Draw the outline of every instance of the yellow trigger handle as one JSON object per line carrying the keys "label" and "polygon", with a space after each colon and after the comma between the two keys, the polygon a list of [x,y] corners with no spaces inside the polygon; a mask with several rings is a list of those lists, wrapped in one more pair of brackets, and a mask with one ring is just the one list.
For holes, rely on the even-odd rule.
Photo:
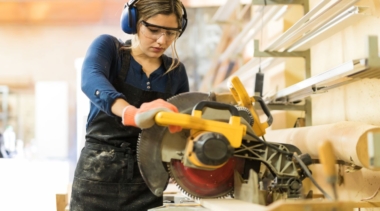
{"label": "yellow trigger handle", "polygon": [[[212,101],[201,101],[193,108],[192,115],[170,112],[158,112],[155,117],[155,121],[158,125],[163,126],[176,125],[186,129],[190,129],[193,131],[206,131],[219,133],[224,135],[228,140],[233,148],[237,148],[241,146],[241,144],[243,137],[246,133],[246,126],[243,124],[241,124],[240,118],[238,111],[234,106],[226,104],[216,102]],[[231,115],[228,123],[226,122],[217,121],[205,119],[202,118],[202,111],[204,107],[208,107],[216,109],[229,110]]]}
{"label": "yellow trigger handle", "polygon": [[[257,136],[263,136],[265,133],[265,129],[269,127],[273,120],[269,110],[264,102],[260,97],[250,97],[242,84],[240,80],[237,76],[233,76],[230,80],[230,82],[231,86],[229,88],[235,100],[238,104],[240,106],[246,107],[251,113],[253,117],[254,121],[252,128]],[[268,119],[266,122],[261,123],[259,118],[253,106],[257,99],[259,102],[265,114],[267,115]]]}

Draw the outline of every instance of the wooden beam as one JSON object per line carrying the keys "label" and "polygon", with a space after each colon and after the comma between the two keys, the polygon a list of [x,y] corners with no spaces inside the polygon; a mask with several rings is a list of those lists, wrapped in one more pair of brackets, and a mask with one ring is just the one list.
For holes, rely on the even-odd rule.
{"label": "wooden beam", "polygon": [[[61,0],[49,1],[45,0],[27,1],[8,1],[0,1],[0,23],[5,24],[9,23],[14,24],[74,24],[87,23],[100,22],[103,18],[106,7],[108,1],[100,0],[83,1],[67,0]],[[114,4],[116,1],[110,1],[108,2]],[[121,8],[122,8],[123,3],[119,2]],[[122,14],[120,9],[118,14]]]}
{"label": "wooden beam", "polygon": [[[128,1],[112,0],[88,0],[84,1],[72,0],[56,0],[52,1],[46,0],[39,0],[21,1],[5,0],[0,2],[0,24],[86,24],[90,23],[109,24],[119,24],[120,17],[124,4]],[[181,0],[186,8],[207,7],[218,7],[226,3],[226,0]],[[246,4],[250,2],[249,0],[240,0],[242,4]]]}
{"label": "wooden beam", "polygon": [[[359,122],[349,121],[336,122],[338,123],[297,128],[293,128],[274,130],[269,130],[265,136],[266,140],[270,142],[286,143],[295,145],[300,149],[302,153],[308,153],[314,160],[320,157],[318,149],[321,143],[326,140],[331,141],[334,148],[335,157],[345,162],[351,164],[373,170],[374,171],[380,171],[380,167],[371,167],[370,162],[368,148],[367,137],[370,132],[376,133],[380,132],[380,127]],[[278,137],[283,137],[279,141]]]}
{"label": "wooden beam", "polygon": [[354,5],[362,7],[368,7],[372,16],[380,17],[380,1],[378,0],[360,0],[359,2]]}

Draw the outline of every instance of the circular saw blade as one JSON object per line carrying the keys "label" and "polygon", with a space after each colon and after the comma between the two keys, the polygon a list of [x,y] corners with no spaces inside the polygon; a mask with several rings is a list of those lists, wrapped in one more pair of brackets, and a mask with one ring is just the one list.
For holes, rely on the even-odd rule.
{"label": "circular saw blade", "polygon": [[[155,125],[153,127],[142,130],[137,143],[137,159],[140,172],[144,180],[151,191],[151,192],[157,196],[162,196],[164,190],[168,182],[169,176],[166,168],[166,164],[162,162],[162,144],[164,137],[170,137],[170,142],[182,142],[186,141],[185,137],[187,136],[189,130],[184,130],[176,134],[171,134],[166,127]],[[199,102],[204,100],[209,101],[211,99],[208,93],[196,92],[190,92],[177,95],[167,100],[178,108],[179,112],[182,113],[190,114],[194,106]]]}
{"label": "circular saw blade", "polygon": [[180,160],[172,160],[168,165],[170,175],[174,180],[182,191],[188,195],[193,198],[217,198],[224,197],[233,193],[234,187],[234,172],[235,170],[242,174],[244,167],[244,159],[233,157],[232,156],[226,164],[219,168],[214,170],[206,170],[191,168],[184,166]]}
{"label": "circular saw blade", "polygon": [[[232,158],[222,167],[213,171],[190,168],[184,166],[181,161],[182,157],[181,153],[185,149],[185,145],[189,134],[189,130],[183,130],[179,133],[171,134],[166,127],[155,125],[148,129],[144,129],[140,135],[137,146],[137,160],[142,176],[150,190],[157,196],[161,196],[168,183],[169,175],[168,170],[171,176],[183,192],[194,198],[214,198],[223,197],[233,192],[233,185],[234,171],[236,170],[241,174],[244,167],[244,159],[236,158]],[[167,100],[178,108],[179,113],[191,114],[194,106],[201,101],[214,101],[231,104],[235,104],[231,99],[231,95],[224,95],[216,96],[208,93],[198,92],[190,92],[177,95]],[[218,121],[227,121],[230,115],[228,111],[221,111],[217,115],[213,112],[208,113],[207,110],[201,117]]]}

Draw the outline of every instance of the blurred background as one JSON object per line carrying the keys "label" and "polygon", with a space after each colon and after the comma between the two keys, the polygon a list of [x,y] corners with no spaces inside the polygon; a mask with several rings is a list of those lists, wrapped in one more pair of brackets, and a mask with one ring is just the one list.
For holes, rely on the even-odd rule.
{"label": "blurred background", "polygon": [[[100,34],[110,34],[124,40],[131,39],[130,35],[123,33],[119,25],[120,16],[126,2],[121,0],[57,0],[49,1],[39,0],[11,1],[0,1],[0,132],[3,138],[0,165],[0,210],[55,210],[55,193],[67,193],[67,186],[72,182],[74,169],[83,144],[86,119],[90,101],[80,91],[80,73],[82,60],[91,42]],[[221,27],[210,20],[218,8],[224,1],[215,1],[184,1],[188,16],[189,22],[186,32],[177,42],[177,49],[180,58],[187,68],[192,90],[197,90],[203,74],[207,71],[222,32]]]}
{"label": "blurred background", "polygon": [[[55,193],[65,193],[72,180],[76,162],[84,143],[84,132],[89,103],[87,99],[80,90],[80,74],[83,58],[91,42],[100,34],[110,34],[124,40],[131,39],[119,28],[119,21],[122,10],[126,1],[120,0],[1,0],[0,5],[0,133],[2,138],[0,156],[0,210],[55,210]],[[245,0],[182,0],[188,15],[188,26],[185,33],[177,41],[177,49],[180,59],[185,65],[189,78],[191,91],[228,91],[226,84],[228,77],[234,74],[240,76],[250,95],[254,93],[255,75],[259,70],[265,72],[264,95],[269,95],[281,89],[301,81],[305,78],[305,64],[303,58],[292,58],[286,61],[279,59],[272,61],[266,59],[254,58],[254,39],[260,39],[260,47],[267,46],[279,37],[305,14],[304,5],[252,6],[257,1]],[[367,35],[380,35],[379,26],[380,6],[377,0],[362,0],[362,5],[369,7],[367,14],[339,29],[311,47],[312,56],[311,75],[316,75],[349,60],[368,56]],[[316,96],[312,124],[316,125],[343,120],[356,120],[380,126],[379,111],[373,106],[380,98],[378,92],[373,91],[371,96],[357,94],[361,90],[378,90],[380,82],[376,79],[359,81],[324,96]],[[305,111],[273,111],[275,119],[271,129],[291,128],[299,118],[305,118]],[[360,106],[354,103],[360,101],[369,106],[372,113],[366,113],[362,110],[348,111],[343,104]],[[320,0],[310,0],[310,9],[319,4]],[[327,108],[328,102],[334,102],[335,107]]]}

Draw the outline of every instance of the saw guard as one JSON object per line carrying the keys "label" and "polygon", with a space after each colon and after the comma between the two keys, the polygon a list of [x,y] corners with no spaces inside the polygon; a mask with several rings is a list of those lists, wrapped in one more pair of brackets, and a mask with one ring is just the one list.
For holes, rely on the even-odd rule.
{"label": "saw guard", "polygon": [[[137,145],[137,159],[140,172],[146,184],[153,194],[157,196],[162,196],[164,190],[168,182],[169,176],[166,168],[166,164],[162,162],[162,156],[161,152],[162,146],[162,139],[164,135],[169,133],[167,127],[157,126],[159,125],[154,125],[153,127],[143,130],[139,137]],[[178,108],[179,112],[184,113],[190,114],[193,108],[199,101],[204,100],[213,100],[208,93],[196,92],[190,93],[184,93],[173,97],[167,100],[174,104]],[[185,137],[188,130],[184,130],[176,134],[181,142],[181,137]]]}

